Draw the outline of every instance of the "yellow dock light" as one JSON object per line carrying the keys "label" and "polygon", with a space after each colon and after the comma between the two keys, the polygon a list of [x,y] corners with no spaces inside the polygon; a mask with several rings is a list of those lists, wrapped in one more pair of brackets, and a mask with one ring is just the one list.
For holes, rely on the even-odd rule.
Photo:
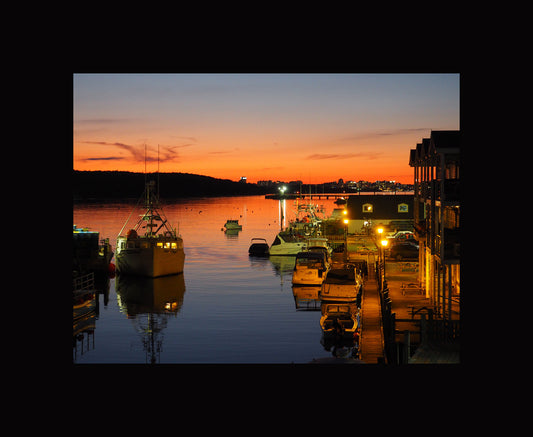
{"label": "yellow dock light", "polygon": [[380,235],[383,234],[384,230],[385,229],[381,226],[377,228],[378,235],[379,233]]}
{"label": "yellow dock light", "polygon": [[383,248],[387,247],[388,244],[388,240],[384,239],[382,241],[381,239],[381,244]]}
{"label": "yellow dock light", "polygon": [[347,219],[345,219],[343,220],[344,224],[348,224],[349,222],[349,220]]}

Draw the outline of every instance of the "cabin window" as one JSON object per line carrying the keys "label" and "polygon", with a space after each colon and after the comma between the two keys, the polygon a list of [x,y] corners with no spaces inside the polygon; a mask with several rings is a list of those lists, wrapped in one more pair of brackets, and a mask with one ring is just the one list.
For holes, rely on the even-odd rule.
{"label": "cabin window", "polygon": [[171,249],[176,250],[177,250],[177,244],[176,242],[172,242],[171,245]]}
{"label": "cabin window", "polygon": [[164,243],[164,249],[169,249],[170,247],[170,241],[169,243],[168,241]]}
{"label": "cabin window", "polygon": [[402,203],[398,205],[398,212],[401,213],[407,213],[408,211],[408,204]]}
{"label": "cabin window", "polygon": [[158,248],[162,248],[163,247],[163,243],[161,242],[157,242],[157,246]]}
{"label": "cabin window", "polygon": [[362,209],[363,213],[372,213],[373,211],[373,205],[368,203],[364,203],[366,204],[363,204]]}
{"label": "cabin window", "polygon": [[141,243],[141,247],[144,248],[150,248],[150,242],[148,241],[144,241]]}

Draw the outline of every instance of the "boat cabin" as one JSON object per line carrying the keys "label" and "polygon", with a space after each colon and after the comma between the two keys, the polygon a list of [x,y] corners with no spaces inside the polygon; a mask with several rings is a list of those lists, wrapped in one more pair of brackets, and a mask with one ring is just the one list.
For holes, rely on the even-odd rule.
{"label": "boat cabin", "polygon": [[295,271],[301,268],[316,269],[326,269],[326,263],[325,256],[324,252],[301,252],[296,255]]}
{"label": "boat cabin", "polygon": [[170,235],[162,235],[160,234],[155,237],[138,236],[134,230],[130,230],[126,237],[122,236],[117,238],[117,253],[125,249],[137,249],[160,248],[166,251],[176,251],[179,249],[183,249],[183,242],[181,239],[177,239]]}

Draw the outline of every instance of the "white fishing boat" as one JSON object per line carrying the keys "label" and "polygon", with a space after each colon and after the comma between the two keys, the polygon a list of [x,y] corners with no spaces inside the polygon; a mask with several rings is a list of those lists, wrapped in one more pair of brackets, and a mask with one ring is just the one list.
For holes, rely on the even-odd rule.
{"label": "white fishing boat", "polygon": [[297,216],[295,220],[290,222],[288,227],[278,233],[270,248],[270,255],[273,256],[281,255],[286,256],[296,256],[299,252],[308,250],[308,242],[309,238],[316,237],[321,233],[320,227],[321,221],[317,214],[320,211],[317,205],[310,204],[300,205],[296,204],[296,212]]}
{"label": "white fishing boat", "polygon": [[278,234],[270,247],[269,252],[271,256],[284,255],[294,256],[303,251],[307,249],[307,244],[306,239],[290,233],[289,231],[283,231]]}
{"label": "white fishing boat", "polygon": [[116,254],[117,270],[120,274],[127,274],[152,277],[164,276],[183,272],[185,255],[181,236],[169,223],[163,212],[157,195],[154,191],[155,181],[151,181],[146,184],[144,194],[146,212],[141,215],[134,227],[128,230],[126,235],[121,235],[129,220],[126,221],[117,238]]}

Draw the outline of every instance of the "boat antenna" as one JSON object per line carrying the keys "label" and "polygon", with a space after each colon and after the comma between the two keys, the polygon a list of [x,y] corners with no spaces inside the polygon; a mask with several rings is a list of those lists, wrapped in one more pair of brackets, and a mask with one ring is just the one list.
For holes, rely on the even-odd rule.
{"label": "boat antenna", "polygon": [[157,176],[157,198],[159,202],[159,187],[160,183],[159,172],[159,143],[158,145],[158,159]]}
{"label": "boat antenna", "polygon": [[145,141],[144,145],[145,147],[144,168],[144,179],[146,195],[146,205],[150,204],[149,203],[150,196],[149,193],[149,189],[147,186],[147,182],[146,163],[147,147]]}

